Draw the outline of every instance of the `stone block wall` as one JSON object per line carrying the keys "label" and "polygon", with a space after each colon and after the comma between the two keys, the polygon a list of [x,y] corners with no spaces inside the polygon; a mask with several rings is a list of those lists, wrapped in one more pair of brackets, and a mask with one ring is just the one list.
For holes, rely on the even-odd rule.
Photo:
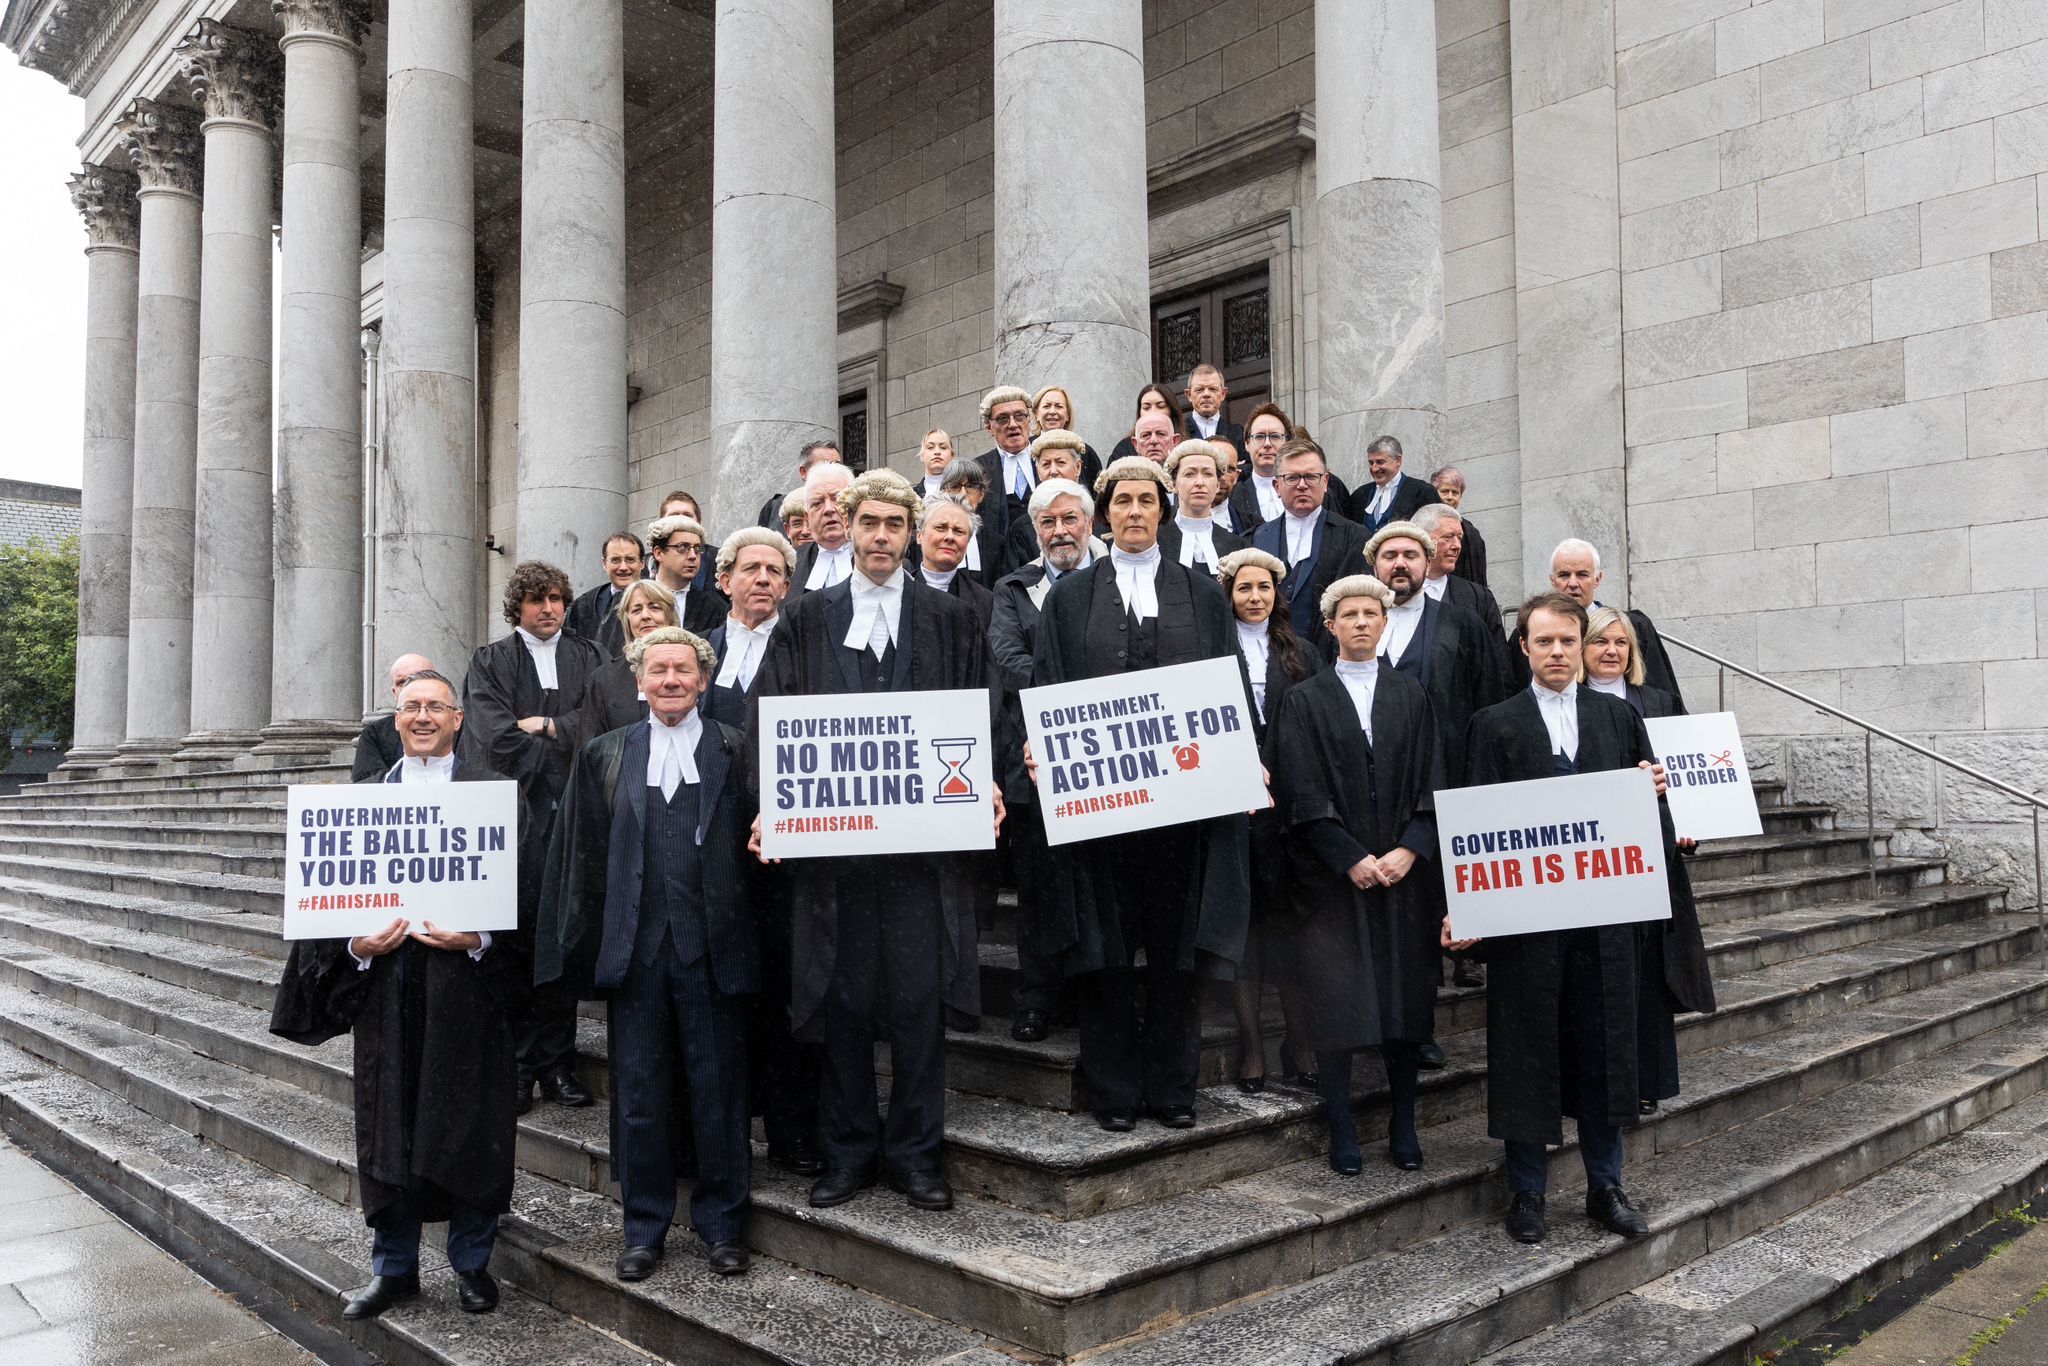
{"label": "stone block wall", "polygon": [[[2048,640],[2048,58],[2048,5],[2022,0],[1614,0],[1620,168],[1627,492],[1632,601],[1678,634],[1853,712],[2025,784],[2046,788]],[[2009,876],[2023,811],[1879,742],[1879,818],[1926,831],[1979,868]],[[1863,809],[1862,739],[1810,709],[1746,684],[1728,691],[1751,734],[1810,737],[1761,747],[1801,795]],[[1676,651],[1689,690],[1712,700],[1714,673]]]}

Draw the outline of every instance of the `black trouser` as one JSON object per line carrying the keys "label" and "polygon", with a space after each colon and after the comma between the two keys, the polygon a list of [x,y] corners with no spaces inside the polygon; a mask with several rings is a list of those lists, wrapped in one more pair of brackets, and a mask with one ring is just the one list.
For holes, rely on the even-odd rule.
{"label": "black trouser", "polygon": [[780,1154],[799,1141],[818,1141],[820,1046],[795,1040],[791,1033],[789,1009],[791,990],[788,883],[777,878],[773,900],[757,901],[761,954],[761,990],[752,1003],[749,1025],[749,1069],[754,1103],[762,1118],[770,1151]]}
{"label": "black trouser", "polygon": [[[517,1051],[518,1075],[522,1093],[536,1079],[574,1071],[575,1059],[577,1000],[574,992],[558,981],[533,988],[514,1023],[513,1034]],[[545,847],[555,813],[556,796],[536,788],[537,794],[529,797],[533,833],[527,837],[538,839]]]}
{"label": "black trouser", "polygon": [[1013,1015],[1028,1009],[1040,1010],[1049,1018],[1056,1014],[1063,977],[1056,956],[1044,953],[1039,891],[1051,877],[1050,856],[1041,820],[1034,809],[1022,807],[1005,822],[1004,839],[1008,841],[1017,899],[1015,938],[1020,972],[1012,1006]]}
{"label": "black trouser", "polygon": [[620,1184],[628,1247],[661,1246],[674,1217],[678,1182],[670,1127],[678,1067],[686,1084],[697,1171],[691,1198],[691,1223],[707,1244],[738,1240],[748,1199],[750,1154],[745,1076],[745,1001],[717,991],[706,955],[683,967],[666,940],[654,963],[634,963],[610,1003],[613,1076],[619,1129],[611,1135],[612,1162]]}
{"label": "black trouser", "polygon": [[[1103,838],[1094,852],[1098,894],[1112,894],[1123,946],[1122,960],[1077,980],[1080,1027],[1080,1077],[1091,1106],[1099,1111],[1193,1106],[1200,1061],[1200,983],[1194,973],[1179,968],[1183,923],[1196,854],[1192,840],[1170,832],[1150,831]],[[1147,965],[1139,972],[1132,964],[1141,949]]]}
{"label": "black trouser", "polygon": [[[871,873],[839,881],[836,959],[821,1009],[824,1035],[819,1108],[827,1159],[835,1168],[866,1169],[879,1157],[892,1172],[905,1173],[938,1169],[944,1130],[945,1079],[944,1024],[940,987],[944,929],[936,878],[928,863],[912,857],[870,861]],[[877,1112],[873,1044],[879,1037],[890,1045],[892,1074],[886,1128]]]}

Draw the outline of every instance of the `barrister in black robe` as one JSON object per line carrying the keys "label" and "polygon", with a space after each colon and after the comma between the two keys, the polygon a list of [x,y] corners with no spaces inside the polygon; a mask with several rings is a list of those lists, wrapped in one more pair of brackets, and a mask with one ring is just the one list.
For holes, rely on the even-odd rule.
{"label": "barrister in black robe", "polygon": [[[1266,1080],[1262,1015],[1264,987],[1269,980],[1278,988],[1285,1028],[1282,1043],[1283,1074],[1291,1084],[1314,1085],[1315,1059],[1304,1030],[1301,979],[1296,964],[1296,921],[1283,820],[1276,806],[1256,808],[1249,816],[1251,908],[1246,949],[1234,988],[1239,1050],[1235,1082],[1243,1094],[1260,1094]],[[1321,657],[1294,631],[1283,591],[1285,568],[1274,556],[1246,546],[1222,558],[1217,575],[1232,609],[1238,654],[1244,663],[1262,761],[1271,772],[1279,708],[1292,689],[1322,669]]]}
{"label": "barrister in black robe", "polygon": [[1368,544],[1366,559],[1373,574],[1389,587],[1394,596],[1387,631],[1379,643],[1380,658],[1421,685],[1429,697],[1440,740],[1446,786],[1464,785],[1466,728],[1472,714],[1506,695],[1495,652],[1484,624],[1474,615],[1446,601],[1433,600],[1423,589],[1427,564],[1434,552],[1434,540],[1412,523],[1389,523]]}
{"label": "barrister in black robe", "polygon": [[[761,940],[761,990],[751,999],[748,1026],[748,1087],[751,1106],[762,1118],[770,1162],[796,1174],[814,1178],[826,1168],[817,1136],[820,1051],[816,1044],[795,1039],[790,1032],[791,918],[788,875],[784,866],[746,858],[742,867]],[[727,537],[717,556],[719,586],[732,603],[731,615],[706,638],[718,661],[711,686],[702,705],[707,717],[744,729],[795,566],[795,549],[777,532],[745,527]]]}
{"label": "barrister in black robe", "polygon": [[1300,914],[1299,960],[1331,1137],[1330,1165],[1342,1175],[1356,1175],[1363,1167],[1350,1107],[1353,1053],[1378,1044],[1390,1086],[1388,1160],[1403,1170],[1417,1170],[1424,1162],[1415,1120],[1421,1046],[1433,1037],[1441,904],[1432,887],[1437,880],[1433,794],[1439,783],[1440,746],[1427,695],[1420,685],[1375,657],[1392,591],[1363,574],[1338,580],[1325,595],[1326,620],[1340,648],[1332,669],[1291,692],[1275,723],[1272,768],[1277,797],[1289,828],[1293,893]]}
{"label": "barrister in black robe", "polygon": [[[1587,1178],[1587,1215],[1623,1236],[1642,1236],[1648,1226],[1621,1188],[1622,1127],[1638,1118],[1637,1013],[1637,927],[1627,923],[1488,939],[1488,1133],[1506,1143],[1510,1236],[1527,1243],[1545,1237],[1543,1197],[1549,1175],[1545,1145],[1562,1143],[1561,1115],[1573,1116]],[[1479,786],[1656,765],[1642,721],[1626,703],[1575,683],[1582,664],[1584,613],[1573,599],[1546,593],[1523,604],[1524,649],[1532,665],[1533,685],[1473,716],[1467,741],[1467,785]],[[1660,799],[1669,845],[1669,815]]]}
{"label": "barrister in black robe", "polygon": [[1305,437],[1296,437],[1283,447],[1276,465],[1276,483],[1283,506],[1282,516],[1261,523],[1251,538],[1252,545],[1277,557],[1289,567],[1285,588],[1294,620],[1303,623],[1303,635],[1321,647],[1326,637],[1318,618],[1321,595],[1335,579],[1366,570],[1363,554],[1369,536],[1361,526],[1327,509],[1323,501],[1331,480],[1322,448]]}
{"label": "barrister in black robe", "polygon": [[[1200,1049],[1200,979],[1232,979],[1244,948],[1250,891],[1247,818],[1241,814],[1071,844],[1047,890],[1047,936],[1075,983],[1081,1018],[1080,1076],[1100,1125],[1113,1131],[1127,1131],[1145,1106],[1167,1127],[1191,1127]],[[1167,491],[1164,471],[1136,457],[1106,468],[1098,490],[1115,536],[1110,557],[1062,577],[1044,603],[1034,666],[1034,679],[1041,686],[1235,655],[1232,616],[1218,584],[1160,555],[1156,537]],[[1142,976],[1133,969],[1141,948],[1147,961]],[[1147,1001],[1141,1015],[1136,998],[1142,983]]]}
{"label": "barrister in black robe", "polygon": [[602,735],[580,747],[549,850],[534,979],[606,999],[612,1065],[611,1160],[624,1208],[624,1243],[615,1271],[621,1280],[643,1280],[661,1259],[676,1207],[676,1072],[687,1080],[687,1121],[696,1159],[689,1217],[718,1274],[739,1274],[749,1263],[741,1238],[750,1182],[744,1000],[759,987],[759,952],[740,859],[754,809],[744,781],[741,731],[704,718],[697,708],[716,663],[707,643],[688,631],[664,626],[635,639],[627,655],[649,700],[649,719]]}
{"label": "barrister in black robe", "polygon": [[[948,906],[972,905],[952,890],[966,887],[967,863],[958,853],[806,858],[790,862],[792,937],[791,1025],[796,1037],[824,1044],[820,1109],[828,1169],[811,1190],[811,1203],[825,1208],[852,1199],[882,1165],[887,1179],[919,1208],[949,1208],[952,1194],[939,1171],[944,1119],[944,1006],[979,1014],[978,966],[973,927],[947,915]],[[906,484],[871,471],[850,485],[839,498],[856,546],[854,578],[786,602],[758,682],[750,761],[757,759],[760,698],[989,688],[993,682],[986,642],[972,608],[913,579],[903,562],[921,504]],[[886,1128],[876,1113],[873,1044],[878,1037],[890,1043],[892,1072]],[[866,640],[847,644],[857,619]]]}
{"label": "barrister in black robe", "polygon": [[[379,781],[403,755],[395,717],[392,713],[383,713],[368,720],[358,735],[352,760],[350,782]],[[406,652],[394,660],[387,672],[390,695],[395,705],[403,684],[413,673],[434,668],[424,655]],[[458,745],[474,732],[459,731]]]}
{"label": "barrister in black robe", "polygon": [[1245,539],[1220,524],[1215,517],[1216,504],[1222,496],[1225,464],[1231,460],[1224,448],[1203,440],[1191,439],[1181,442],[1168,457],[1166,472],[1175,495],[1173,510],[1159,529],[1158,540],[1162,553],[1198,574],[1214,575],[1224,558],[1249,544]]}
{"label": "barrister in black robe", "polygon": [[[1638,997],[1638,1054],[1641,1113],[1655,1113],[1661,1101],[1681,1093],[1674,1016],[1683,1011],[1706,1013],[1715,1010],[1713,983],[1688,872],[1680,852],[1690,855],[1697,842],[1682,837],[1664,851],[1672,911],[1669,921],[1648,921],[1637,924],[1640,973]],[[1584,653],[1586,688],[1622,699],[1643,719],[1684,715],[1682,704],[1668,692],[1644,686],[1642,664],[1628,616],[1604,607],[1590,616]]]}
{"label": "barrister in black robe", "polygon": [[[1075,431],[1056,426],[1041,429],[1029,448],[1039,487],[1054,479],[1071,481],[1084,491],[1092,487],[1101,467],[1100,461]],[[1006,567],[1011,571],[1038,560],[1043,552],[1035,514],[1027,507],[1025,516],[1011,523],[1004,546]],[[1063,393],[1056,385],[1040,391],[1041,403],[1054,410],[1067,412]]]}
{"label": "barrister in black robe", "polygon": [[[991,499],[986,474],[980,462],[958,459],[948,466],[942,480],[941,495],[961,499],[976,519],[974,533],[962,547],[951,568],[985,589],[991,589],[1010,566],[1010,552],[1004,528],[987,514],[996,501]],[[924,549],[922,533],[911,545],[906,562],[914,568],[922,566]],[[1020,513],[1010,526],[1028,524],[1028,515]]]}
{"label": "barrister in black robe", "polygon": [[1000,838],[1000,851],[1007,855],[1017,896],[1016,933],[1019,972],[1012,1003],[1011,1037],[1023,1043],[1045,1040],[1059,1011],[1064,983],[1057,952],[1047,944],[1043,889],[1051,879],[1053,859],[1023,753],[1026,732],[1019,693],[1034,683],[1034,656],[1043,603],[1058,579],[1108,551],[1088,534],[1094,519],[1093,499],[1080,483],[1048,470],[1051,455],[1071,455],[1071,451],[1038,451],[1042,479],[1027,509],[1040,552],[996,585],[989,637],[996,673],[1003,691],[1003,733],[997,737],[998,776],[1008,812]]}
{"label": "barrister in black robe", "polygon": [[[592,676],[581,704],[573,713],[557,719],[557,728],[572,753],[599,735],[646,719],[647,704],[631,664],[622,654],[606,661]],[[613,610],[620,622],[620,637],[626,644],[662,626],[678,626],[673,593],[656,579],[642,579],[627,587]]]}
{"label": "barrister in black robe", "polygon": [[1035,488],[1037,475],[1029,454],[1032,428],[1029,393],[1013,386],[1000,385],[984,394],[978,409],[993,446],[976,458],[987,479],[988,499],[981,510],[986,521],[992,525],[997,546],[1005,544],[1012,524],[1026,517],[1029,494]]}
{"label": "barrister in black robe", "polygon": [[[1604,606],[1597,594],[1605,576],[1597,549],[1583,540],[1569,539],[1557,545],[1551,556],[1550,588],[1576,600],[1589,615]],[[1636,635],[1647,685],[1669,693],[1683,705],[1682,695],[1668,651],[1648,614],[1634,607],[1626,610]],[[1526,657],[1520,657],[1520,683],[1526,685],[1528,678]],[[1519,636],[1522,627],[1519,620],[1510,635]]]}
{"label": "barrister in black robe", "polygon": [[[569,595],[568,577],[552,565],[530,560],[516,566],[504,589],[503,615],[513,632],[474,651],[462,687],[467,726],[482,743],[491,767],[518,782],[536,826],[536,838],[545,842],[574,753],[561,721],[580,707],[589,683],[605,659],[595,642],[569,635],[563,629]],[[543,989],[532,993],[518,1027],[520,1064],[519,1101],[523,1113],[536,1080],[546,1100],[574,1108],[590,1105],[590,1097],[575,1075],[575,1002],[560,991]]]}
{"label": "barrister in black robe", "polygon": [[1469,519],[1465,519],[1465,552],[1451,573],[1479,586],[1487,586],[1487,546],[1478,526]]}
{"label": "barrister in black robe", "polygon": [[[358,1184],[366,1221],[373,1230],[372,1283],[350,1300],[345,1317],[368,1318],[417,1293],[421,1223],[447,1221],[446,1255],[458,1278],[461,1307],[479,1313],[497,1304],[497,1289],[487,1270],[500,1216],[509,1210],[514,1178],[516,1064],[513,1025],[530,983],[532,909],[538,885],[540,844],[525,821],[522,803],[519,879],[520,929],[464,934],[400,921],[372,936],[294,941],[277,990],[269,1030],[293,1042],[314,1046],[353,1031],[353,1088]],[[455,753],[463,716],[450,681],[429,671],[406,685],[398,702],[416,708],[404,718],[407,757],[367,783],[498,782],[506,777]]]}
{"label": "barrister in black robe", "polygon": [[646,551],[638,536],[627,532],[619,532],[607,538],[603,548],[605,579],[576,598],[570,607],[564,628],[568,633],[596,642],[608,658],[616,657],[624,647],[626,638],[618,611],[622,594],[637,581],[641,583]]}
{"label": "barrister in black robe", "polygon": [[1466,491],[1466,479],[1456,466],[1443,466],[1428,477],[1438,502],[1460,513],[1464,526],[1464,545],[1456,566],[1450,570],[1452,574],[1483,586],[1488,583],[1486,543],[1477,526],[1462,513],[1462,500]]}
{"label": "barrister in black robe", "polygon": [[1483,582],[1458,575],[1467,551],[1469,525],[1449,504],[1435,503],[1422,508],[1411,520],[1431,537],[1436,548],[1427,567],[1424,593],[1471,612],[1482,626],[1484,641],[1489,645],[1496,663],[1498,696],[1503,697],[1521,684],[1508,654],[1509,646],[1503,623],[1503,614],[1495,597]]}

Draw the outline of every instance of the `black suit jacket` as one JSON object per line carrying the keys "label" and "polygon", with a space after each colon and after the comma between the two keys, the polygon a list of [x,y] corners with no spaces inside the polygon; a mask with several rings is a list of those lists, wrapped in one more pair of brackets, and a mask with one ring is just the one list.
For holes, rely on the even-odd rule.
{"label": "black suit jacket", "polygon": [[722,624],[730,613],[730,600],[715,587],[707,589],[698,587],[693,583],[683,604],[682,627],[702,637]]}
{"label": "black suit jacket", "polygon": [[594,642],[562,633],[556,652],[558,687],[551,699],[545,695],[526,645],[516,631],[478,648],[472,655],[462,689],[466,731],[473,728],[484,745],[489,767],[518,782],[541,830],[548,829],[575,753],[559,730],[555,738],[527,733],[516,726],[519,719],[540,715],[564,717],[579,708],[590,680],[604,663],[604,654]]}
{"label": "black suit jacket", "polygon": [[1438,500],[1434,489],[1425,481],[1400,473],[1386,514],[1377,520],[1368,519],[1367,510],[1379,487],[1368,480],[1351,493],[1349,513],[1352,520],[1367,528],[1369,535],[1389,523],[1408,519],[1419,509]]}
{"label": "black suit jacket", "polygon": [[781,531],[781,507],[788,493],[773,494],[762,506],[757,519],[757,525],[769,529]]}
{"label": "black suit jacket", "polygon": [[[1281,586],[1288,597],[1292,622],[1303,641],[1313,642],[1328,635],[1321,627],[1320,604],[1321,594],[1339,577],[1369,572],[1362,556],[1369,535],[1359,525],[1325,510],[1318,515],[1314,548],[1305,563],[1310,569],[1304,574],[1301,566],[1291,567]],[[1284,517],[1260,525],[1251,538],[1254,546],[1287,562],[1286,521]]]}
{"label": "black suit jacket", "polygon": [[[1232,448],[1237,454],[1241,478],[1248,476],[1251,467],[1243,425],[1229,420],[1226,412],[1219,414],[1219,420],[1214,435],[1230,443]],[[1195,416],[1191,410],[1183,415],[1181,439],[1193,439],[1201,435],[1195,425]]]}
{"label": "black suit jacket", "polygon": [[[1025,504],[1005,484],[1002,452],[994,446],[976,458],[987,476],[989,486],[980,511],[984,525],[995,524],[994,541],[999,546],[1006,544],[1011,526],[1020,521],[1029,522]],[[1036,479],[1034,470],[1030,479],[1035,489]],[[1024,458],[1028,466],[1028,453]]]}
{"label": "black suit jacket", "polygon": [[1446,576],[1443,601],[1471,612],[1485,629],[1483,638],[1488,644],[1497,669],[1497,696],[1504,697],[1520,683],[1508,654],[1510,646],[1504,630],[1501,612],[1495,596],[1482,584],[1454,575]]}
{"label": "black suit jacket", "polygon": [[616,615],[616,595],[608,578],[575,599],[568,611],[564,626],[565,632],[596,643],[608,659],[622,653],[624,643],[623,626]]}
{"label": "black suit jacket", "polygon": [[1461,577],[1483,586],[1487,584],[1486,543],[1475,524],[1469,519],[1462,519],[1464,531],[1464,543],[1460,560],[1452,572],[1453,577]]}

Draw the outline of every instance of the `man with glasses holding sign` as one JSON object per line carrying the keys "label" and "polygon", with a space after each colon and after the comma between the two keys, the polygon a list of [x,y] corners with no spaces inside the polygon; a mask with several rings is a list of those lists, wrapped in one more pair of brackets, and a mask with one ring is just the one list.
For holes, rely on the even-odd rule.
{"label": "man with glasses holding sign", "polygon": [[[372,1281],[347,1301],[344,1318],[367,1319],[419,1294],[419,1247],[422,1223],[447,1221],[446,1252],[464,1311],[486,1313],[498,1304],[499,1290],[488,1270],[500,1216],[509,1210],[513,1185],[517,1062],[513,1026],[529,990],[531,916],[520,915],[521,929],[500,932],[454,930],[401,918],[371,932],[347,938],[302,938],[293,943],[274,1004],[270,1031],[296,1043],[318,1045],[352,1030],[358,1188],[372,1234]],[[404,756],[388,771],[363,783],[405,786],[404,807],[419,804],[419,785],[509,782],[503,775],[455,755],[464,715],[449,679],[425,669],[400,683],[395,718]],[[521,856],[518,881],[523,894],[538,885],[531,859]],[[407,827],[401,836],[439,835],[441,848],[450,848],[447,828]],[[384,874],[354,883],[370,895],[394,885]],[[392,857],[389,864],[436,862]],[[364,857],[358,868],[388,861]],[[368,853],[364,838],[349,853]],[[340,840],[333,824],[320,832]]]}
{"label": "man with glasses holding sign", "polygon": [[[810,1204],[823,1209],[850,1201],[880,1173],[915,1209],[950,1209],[953,1193],[939,1169],[945,1110],[944,1007],[978,1011],[977,947],[946,906],[968,904],[972,870],[967,856],[946,851],[794,857],[784,865],[790,874],[792,929],[790,1021],[794,1037],[823,1044],[820,1119],[828,1168],[810,1189]],[[859,476],[839,494],[838,509],[850,527],[854,570],[847,580],[788,601],[757,680],[749,749],[763,803],[786,780],[759,771],[774,740],[763,723],[763,701],[797,696],[821,698],[806,716],[828,725],[834,696],[973,690],[987,694],[995,678],[986,640],[973,607],[920,582],[903,564],[924,507],[907,482],[887,470]],[[878,1037],[890,1044],[892,1073],[886,1127],[877,1114],[873,1046]],[[975,809],[1003,818],[999,793]],[[749,847],[763,853],[760,819]],[[899,789],[917,777],[891,776]]]}

